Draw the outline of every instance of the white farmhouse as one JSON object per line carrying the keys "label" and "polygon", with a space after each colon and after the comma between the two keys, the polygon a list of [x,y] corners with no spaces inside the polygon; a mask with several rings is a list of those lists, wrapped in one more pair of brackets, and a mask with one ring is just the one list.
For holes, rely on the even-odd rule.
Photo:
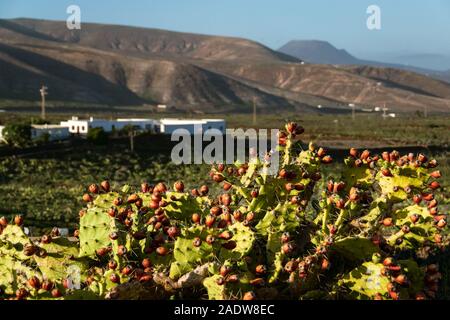
{"label": "white farmhouse", "polygon": [[106,131],[112,131],[113,127],[111,121],[107,120],[90,118],[91,119],[78,119],[78,117],[72,117],[72,119],[67,121],[63,121],[59,124],[68,128],[69,132],[73,134],[87,134],[90,127],[91,128],[95,128],[99,127],[104,129]]}
{"label": "white farmhouse", "polygon": [[206,130],[211,129],[217,129],[224,134],[226,130],[226,123],[224,119],[202,119],[198,120],[192,119],[160,119],[160,133],[171,134],[178,129],[185,129],[191,134],[203,134]]}
{"label": "white farmhouse", "polygon": [[123,119],[111,120],[97,119],[91,118],[87,120],[81,120],[76,117],[72,117],[72,119],[67,121],[62,121],[61,126],[67,127],[70,133],[83,135],[87,134],[90,128],[102,128],[106,132],[111,132],[115,130],[119,130],[129,125],[133,126],[140,130],[151,131],[159,132],[159,122],[155,120],[151,119]]}

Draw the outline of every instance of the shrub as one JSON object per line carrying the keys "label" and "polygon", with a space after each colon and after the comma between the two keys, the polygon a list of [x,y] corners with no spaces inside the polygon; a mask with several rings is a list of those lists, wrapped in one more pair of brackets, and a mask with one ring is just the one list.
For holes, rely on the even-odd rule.
{"label": "shrub", "polygon": [[2,133],[5,140],[8,144],[13,146],[20,147],[28,146],[31,142],[31,125],[27,124],[16,123],[6,124]]}
{"label": "shrub", "polygon": [[104,128],[89,128],[87,135],[87,139],[93,143],[98,145],[102,145],[107,144],[108,140],[108,134],[102,129]]}

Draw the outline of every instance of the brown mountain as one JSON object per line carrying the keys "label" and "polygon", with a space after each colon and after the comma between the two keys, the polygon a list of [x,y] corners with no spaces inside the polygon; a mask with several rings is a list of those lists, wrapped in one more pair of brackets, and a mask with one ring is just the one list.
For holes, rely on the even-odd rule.
{"label": "brown mountain", "polygon": [[[396,59],[397,63],[391,63],[360,59],[355,57],[343,49],[338,49],[328,42],[317,40],[292,40],[287,43],[278,49],[279,52],[283,53],[310,63],[317,64],[350,65],[358,65],[397,69],[410,71],[435,78],[450,83],[450,77],[447,71],[438,71],[438,66],[446,66],[449,62],[448,57],[441,55],[428,55],[406,56]],[[428,68],[424,67],[422,63],[415,64],[411,63],[416,57],[418,62],[422,59],[428,61]]]}
{"label": "brown mountain", "polygon": [[[180,108],[187,108],[199,106],[207,108],[213,107],[227,109],[245,106],[254,100],[263,107],[292,107],[288,101],[280,97],[266,93],[237,81],[202,68],[183,59],[177,58],[172,54],[150,54],[135,49],[140,46],[125,47],[121,45],[116,49],[106,49],[102,50],[77,44],[64,38],[56,38],[65,35],[70,39],[71,32],[61,26],[62,22],[42,21],[43,30],[37,29],[40,21],[34,20],[18,20],[30,23],[30,27],[11,21],[0,20],[0,64],[5,71],[0,76],[0,95],[5,98],[21,98],[28,97],[36,99],[36,93],[41,83],[45,83],[51,90],[53,99],[58,100],[80,101],[94,103],[131,105],[149,102],[160,102],[175,105]],[[103,48],[107,42],[94,41],[95,37],[101,38],[101,32],[106,26],[91,25],[94,30],[91,37],[88,25],[83,25],[83,32],[90,35],[89,39]],[[280,55],[261,46],[261,56],[273,54],[274,59]],[[124,27],[123,37],[130,42],[130,27]],[[192,35],[191,41],[208,37]],[[52,33],[51,30],[62,30],[68,31]],[[186,52],[187,55],[193,55],[192,51]]]}
{"label": "brown mountain", "polygon": [[339,67],[327,65],[303,64],[300,60],[270,49],[256,42],[238,38],[199,35],[151,29],[83,23],[80,31],[68,31],[64,22],[26,19],[0,20],[0,98],[25,99],[36,99],[36,92],[41,83],[47,84],[51,93],[49,99],[115,105],[133,105],[151,102],[167,103],[182,109],[193,108],[206,111],[250,110],[249,104],[255,99],[261,111],[276,112],[279,108],[286,109],[317,110],[318,104],[328,107],[348,109],[347,104],[352,102],[372,107],[386,103],[390,109],[398,111],[417,111],[427,105],[430,112],[449,112],[450,84],[410,72],[387,68],[352,66]]}
{"label": "brown mountain", "polygon": [[[264,63],[264,64],[211,64],[208,66],[218,72],[222,72],[228,75],[232,74],[235,78],[249,80],[267,87],[274,87],[290,93],[302,93],[335,101],[335,106],[347,109],[346,104],[353,103],[361,106],[374,107],[387,107],[392,110],[400,112],[422,111],[426,105],[430,112],[450,112],[450,100],[449,91],[450,85],[444,82],[410,72],[396,69],[354,66],[343,67],[326,65]],[[324,106],[333,105],[333,103],[325,103]]]}
{"label": "brown mountain", "polygon": [[14,19],[6,22],[11,24],[10,30],[26,35],[32,34],[36,37],[40,37],[44,39],[76,44],[87,47],[114,52],[127,53],[139,57],[158,56],[167,57],[220,60],[250,59],[255,60],[275,60],[295,62],[301,61],[291,56],[272,50],[256,42],[240,38],[210,36],[169,31],[164,30],[112,25],[106,25],[87,23],[82,25],[82,29],[70,31],[65,27],[65,22],[28,19]]}
{"label": "brown mountain", "polygon": [[356,58],[343,49],[337,49],[329,43],[325,41],[315,40],[292,40],[287,43],[278,49],[278,51],[294,57],[302,57],[301,59],[313,64],[359,64],[360,60]]}

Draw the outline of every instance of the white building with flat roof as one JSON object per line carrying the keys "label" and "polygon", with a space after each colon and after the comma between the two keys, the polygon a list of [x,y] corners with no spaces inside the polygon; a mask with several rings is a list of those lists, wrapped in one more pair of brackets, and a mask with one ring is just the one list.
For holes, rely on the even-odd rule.
{"label": "white building with flat roof", "polygon": [[224,119],[160,119],[160,133],[171,134],[178,129],[185,129],[191,134],[203,134],[206,130],[211,129],[217,129],[224,134],[226,130],[226,123]]}
{"label": "white building with flat roof", "polygon": [[148,119],[139,119],[134,118],[130,119],[117,119],[116,122],[118,128],[115,129],[121,129],[126,126],[129,125],[136,127],[139,130],[156,132],[160,132],[160,123],[158,120]]}
{"label": "white building with flat roof", "polygon": [[67,127],[70,133],[77,134],[87,134],[90,125],[97,125],[98,121],[94,122],[93,117],[88,120],[81,120],[77,118],[79,117],[71,117],[73,118],[67,121],[61,121],[59,125]]}
{"label": "white building with flat roof", "polygon": [[72,119],[67,121],[62,121],[61,126],[67,127],[70,133],[83,135],[87,134],[90,128],[102,128],[106,132],[111,132],[115,130],[120,130],[129,125],[134,126],[136,129],[146,131],[152,131],[159,132],[159,123],[157,120],[149,119],[121,119],[113,120],[95,119],[91,117],[90,119],[83,119],[81,120],[76,117],[72,117]]}
{"label": "white building with flat roof", "polygon": [[95,119],[91,117],[90,119],[79,119],[73,116],[71,120],[61,122],[61,126],[67,127],[70,133],[83,135],[87,134],[90,128],[102,128],[106,132],[110,132],[116,130],[120,130],[127,126],[134,126],[137,130],[157,132],[168,134],[170,134],[177,129],[183,128],[192,134],[201,134],[210,129],[216,129],[225,134],[226,128],[226,123],[224,119],[176,119],[168,118],[159,120],[149,119],[129,118],[131,119],[121,118],[114,120]]}

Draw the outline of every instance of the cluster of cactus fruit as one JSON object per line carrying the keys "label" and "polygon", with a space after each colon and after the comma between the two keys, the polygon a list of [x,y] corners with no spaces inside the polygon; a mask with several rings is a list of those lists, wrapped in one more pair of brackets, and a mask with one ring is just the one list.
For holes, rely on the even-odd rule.
{"label": "cluster of cactus fruit", "polygon": [[270,154],[263,159],[254,158],[249,163],[232,165],[214,164],[210,173],[211,179],[224,190],[213,197],[206,185],[187,192],[182,181],[175,182],[172,188],[161,182],[153,186],[144,182],[138,191],[127,185],[120,190],[112,191],[108,181],[90,185],[82,198],[87,206],[80,213],[80,225],[71,238],[60,237],[56,229],[38,239],[30,239],[23,231],[23,218],[17,215],[12,222],[0,219],[0,298],[11,299],[185,299],[381,299],[431,299],[436,297],[441,277],[435,259],[450,245],[446,214],[439,211],[434,191],[439,190],[437,163],[421,154],[401,156],[395,151],[378,156],[366,151],[351,149],[340,176],[323,177],[323,167],[333,161],[323,148],[317,148],[312,144],[303,150],[299,138],[304,128],[289,122],[279,135],[280,167],[277,174],[269,174]]}

